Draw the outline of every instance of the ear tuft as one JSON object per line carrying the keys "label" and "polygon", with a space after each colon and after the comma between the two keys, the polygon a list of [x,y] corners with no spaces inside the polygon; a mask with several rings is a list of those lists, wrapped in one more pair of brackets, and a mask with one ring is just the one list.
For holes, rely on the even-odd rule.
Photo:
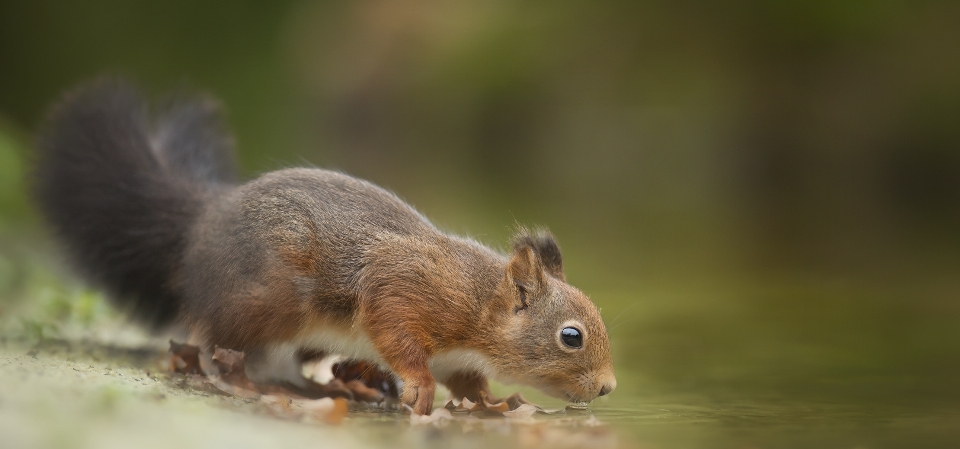
{"label": "ear tuft", "polygon": [[552,235],[547,232],[542,232],[535,238],[537,251],[547,272],[561,281],[565,281],[565,276],[563,271],[561,251],[558,245]]}
{"label": "ear tuft", "polygon": [[565,281],[565,276],[563,272],[562,259],[561,253],[559,247],[554,238],[547,230],[541,230],[534,234],[528,230],[521,228],[517,235],[513,238],[513,252],[519,254],[523,248],[528,248],[536,254],[537,258],[545,271],[561,281]]}

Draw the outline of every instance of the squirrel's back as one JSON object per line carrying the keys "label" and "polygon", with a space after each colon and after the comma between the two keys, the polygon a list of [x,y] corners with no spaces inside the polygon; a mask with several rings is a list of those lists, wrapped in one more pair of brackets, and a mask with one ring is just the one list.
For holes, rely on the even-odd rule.
{"label": "squirrel's back", "polygon": [[[206,206],[191,231],[184,259],[185,270],[191,275],[183,277],[181,285],[186,296],[182,316],[190,328],[202,330],[208,338],[233,347],[246,347],[259,336],[290,331],[314,318],[347,322],[354,318],[364,278],[363,269],[377,263],[391,263],[384,257],[373,257],[372,251],[400,240],[417,242],[421,248],[446,237],[415,209],[390,192],[369,182],[334,171],[315,168],[290,168],[267,173],[237,187]],[[386,273],[397,272],[395,268],[382,270]],[[209,317],[220,317],[212,323]]]}
{"label": "squirrel's back", "polygon": [[219,117],[216,104],[208,99],[169,97],[165,107],[152,114],[132,84],[104,77],[71,93],[53,110],[39,136],[34,192],[41,209],[67,249],[72,261],[84,275],[108,291],[112,299],[146,324],[160,326],[170,323],[178,313],[180,300],[173,283],[179,269],[189,230],[207,199],[235,177],[232,144]]}

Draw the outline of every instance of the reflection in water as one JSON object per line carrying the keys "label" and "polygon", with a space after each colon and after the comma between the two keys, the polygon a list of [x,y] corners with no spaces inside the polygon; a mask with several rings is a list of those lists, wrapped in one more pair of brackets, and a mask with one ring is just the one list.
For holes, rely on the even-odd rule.
{"label": "reflection in water", "polygon": [[805,401],[801,398],[764,401],[718,402],[688,395],[677,402],[653,402],[636,398],[633,407],[600,406],[582,414],[538,415],[527,419],[515,420],[493,417],[456,416],[452,419],[423,425],[409,425],[405,415],[372,411],[355,411],[347,425],[363,432],[372,446],[389,446],[396,442],[414,447],[543,447],[560,448],[577,447],[596,448],[619,447],[685,448],[692,447],[936,447],[954,443],[960,435],[960,411],[935,407],[875,406]]}

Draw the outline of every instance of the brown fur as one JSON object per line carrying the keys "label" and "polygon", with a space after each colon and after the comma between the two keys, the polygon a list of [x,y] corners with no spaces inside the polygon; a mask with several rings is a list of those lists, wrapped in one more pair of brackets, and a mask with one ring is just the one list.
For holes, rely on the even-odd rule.
{"label": "brown fur", "polygon": [[[536,386],[553,395],[573,401],[592,400],[606,383],[612,385],[612,364],[606,330],[593,303],[582,293],[565,283],[559,249],[550,234],[523,231],[515,238],[512,256],[507,257],[471,241],[439,232],[419,214],[391,194],[371,184],[334,172],[316,169],[290,169],[268,174],[236,189],[202,214],[189,245],[185,262],[187,271],[205,274],[186,278],[184,317],[190,325],[203,330],[209,343],[246,350],[285,340],[325,325],[360,326],[384,361],[404,382],[403,400],[425,413],[432,402],[436,383],[429,369],[430,357],[451,349],[470,349],[487,356],[496,372],[506,378]],[[587,339],[583,350],[564,351],[555,340],[561,322],[572,319],[582,322]],[[458,386],[456,392],[475,399],[485,380],[468,393],[455,379],[440,379]]]}

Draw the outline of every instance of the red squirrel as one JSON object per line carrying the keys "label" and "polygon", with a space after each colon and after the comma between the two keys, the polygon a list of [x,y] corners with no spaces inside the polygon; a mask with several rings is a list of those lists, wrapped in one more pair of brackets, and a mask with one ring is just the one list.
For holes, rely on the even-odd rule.
{"label": "red squirrel", "polygon": [[441,232],[422,215],[392,193],[369,182],[334,171],[312,168],[281,169],[242,183],[235,181],[232,143],[215,101],[205,97],[175,96],[151,111],[134,86],[122,80],[103,77],[68,94],[51,112],[39,135],[35,187],[38,204],[82,274],[141,322],[154,328],[178,327],[207,349],[215,345],[247,352],[251,378],[303,382],[297,352],[315,349],[377,364],[395,374],[402,383],[401,401],[420,414],[430,413],[438,381],[455,395],[476,401],[489,392],[488,378],[526,384],[571,402],[587,402],[614,390],[616,383],[608,334],[597,308],[586,295],[566,282],[559,247],[549,232],[520,231],[505,255],[473,240]]}

